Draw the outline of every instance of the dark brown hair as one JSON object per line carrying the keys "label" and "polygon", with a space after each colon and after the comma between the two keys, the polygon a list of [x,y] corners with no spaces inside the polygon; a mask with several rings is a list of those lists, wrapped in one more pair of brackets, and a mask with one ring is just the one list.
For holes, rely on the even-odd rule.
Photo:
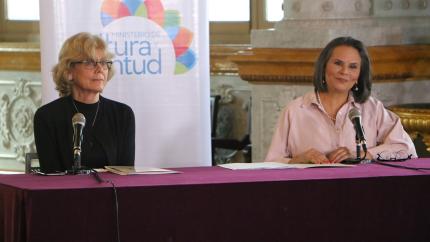
{"label": "dark brown hair", "polygon": [[357,83],[358,90],[355,90],[355,84],[352,90],[353,96],[355,101],[359,103],[363,103],[367,100],[371,93],[371,70],[370,59],[367,51],[365,47],[362,42],[351,37],[339,37],[329,42],[320,54],[315,65],[314,80],[313,79],[314,86],[316,91],[323,92],[327,92],[327,85],[325,81],[325,75],[326,67],[327,63],[331,56],[334,49],[339,46],[348,46],[356,49],[361,57],[361,65],[360,72]]}

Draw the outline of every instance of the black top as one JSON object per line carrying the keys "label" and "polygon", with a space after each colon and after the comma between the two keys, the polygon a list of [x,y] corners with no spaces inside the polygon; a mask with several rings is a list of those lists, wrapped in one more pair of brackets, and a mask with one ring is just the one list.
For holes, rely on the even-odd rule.
{"label": "black top", "polygon": [[73,102],[75,106],[75,111],[82,113],[86,119],[86,123],[83,131],[83,135],[84,139],[82,140],[81,149],[81,163],[83,167],[90,168],[96,168],[103,167],[107,165],[107,156],[103,149],[102,145],[96,138],[94,134],[94,128],[100,107],[100,102],[93,104],[87,104],[79,102],[74,100]]}
{"label": "black top", "polygon": [[[135,120],[133,111],[129,106],[100,96],[99,104],[86,104],[73,101],[72,96],[60,98],[39,108],[36,112],[34,118],[34,129],[35,141],[41,170],[45,172],[49,172],[71,170],[73,163],[73,135],[72,116],[79,110],[86,118],[86,123],[83,132],[83,136],[81,160],[83,166],[91,168],[100,168],[106,165],[134,165],[135,149]],[[99,105],[99,109],[97,113],[97,105]]]}

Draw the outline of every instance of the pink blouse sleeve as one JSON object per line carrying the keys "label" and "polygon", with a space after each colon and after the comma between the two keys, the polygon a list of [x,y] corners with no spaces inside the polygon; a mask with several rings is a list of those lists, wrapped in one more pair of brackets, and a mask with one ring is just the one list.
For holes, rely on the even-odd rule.
{"label": "pink blouse sleeve", "polygon": [[272,139],[271,144],[267,153],[265,160],[267,162],[283,162],[288,163],[291,158],[291,153],[290,155],[287,149],[290,124],[289,126],[289,110],[287,105],[282,111],[278,120]]}
{"label": "pink blouse sleeve", "polygon": [[392,112],[386,109],[381,102],[377,101],[375,117],[377,118],[376,125],[378,127],[374,127],[377,131],[377,145],[374,147],[368,149],[368,151],[372,156],[375,159],[382,154],[386,156],[396,156],[399,152],[403,153],[407,155],[412,155],[412,158],[416,158],[417,154],[413,143],[410,137],[404,129],[398,116]]}

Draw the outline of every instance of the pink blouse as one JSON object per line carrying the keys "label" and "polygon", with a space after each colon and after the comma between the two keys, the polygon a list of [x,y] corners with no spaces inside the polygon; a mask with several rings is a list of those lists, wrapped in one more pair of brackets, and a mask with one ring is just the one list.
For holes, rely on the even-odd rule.
{"label": "pink blouse", "polygon": [[278,121],[265,161],[277,161],[288,162],[291,158],[312,148],[326,154],[340,147],[347,147],[354,155],[356,151],[355,132],[352,122],[348,119],[348,112],[355,106],[361,113],[361,120],[369,153],[375,158],[379,154],[386,157],[395,156],[401,154],[412,155],[412,157],[417,157],[416,151],[413,143],[410,137],[404,130],[399,117],[391,111],[387,110],[379,100],[371,97],[364,103],[356,103],[350,94],[349,99],[338,112],[334,123],[325,112],[322,105],[318,102],[315,92],[310,92],[296,99],[289,103],[283,110]]}

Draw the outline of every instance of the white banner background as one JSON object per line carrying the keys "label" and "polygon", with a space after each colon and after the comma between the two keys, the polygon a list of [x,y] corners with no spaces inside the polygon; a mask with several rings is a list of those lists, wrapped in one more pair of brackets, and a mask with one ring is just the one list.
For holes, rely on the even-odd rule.
{"label": "white banner background", "polygon": [[[211,164],[209,97],[209,49],[206,1],[198,0],[134,0],[122,1],[102,0],[98,1],[78,0],[71,1],[61,0],[41,0],[40,5],[40,21],[43,88],[43,103],[49,102],[59,97],[51,77],[51,69],[56,64],[59,50],[65,39],[79,32],[88,32],[99,35],[108,42],[110,51],[115,54],[114,65],[116,73],[114,77],[108,84],[102,95],[108,98],[123,102],[131,106],[136,115],[136,165],[164,167],[204,166]],[[185,64],[177,66],[177,60]]]}

